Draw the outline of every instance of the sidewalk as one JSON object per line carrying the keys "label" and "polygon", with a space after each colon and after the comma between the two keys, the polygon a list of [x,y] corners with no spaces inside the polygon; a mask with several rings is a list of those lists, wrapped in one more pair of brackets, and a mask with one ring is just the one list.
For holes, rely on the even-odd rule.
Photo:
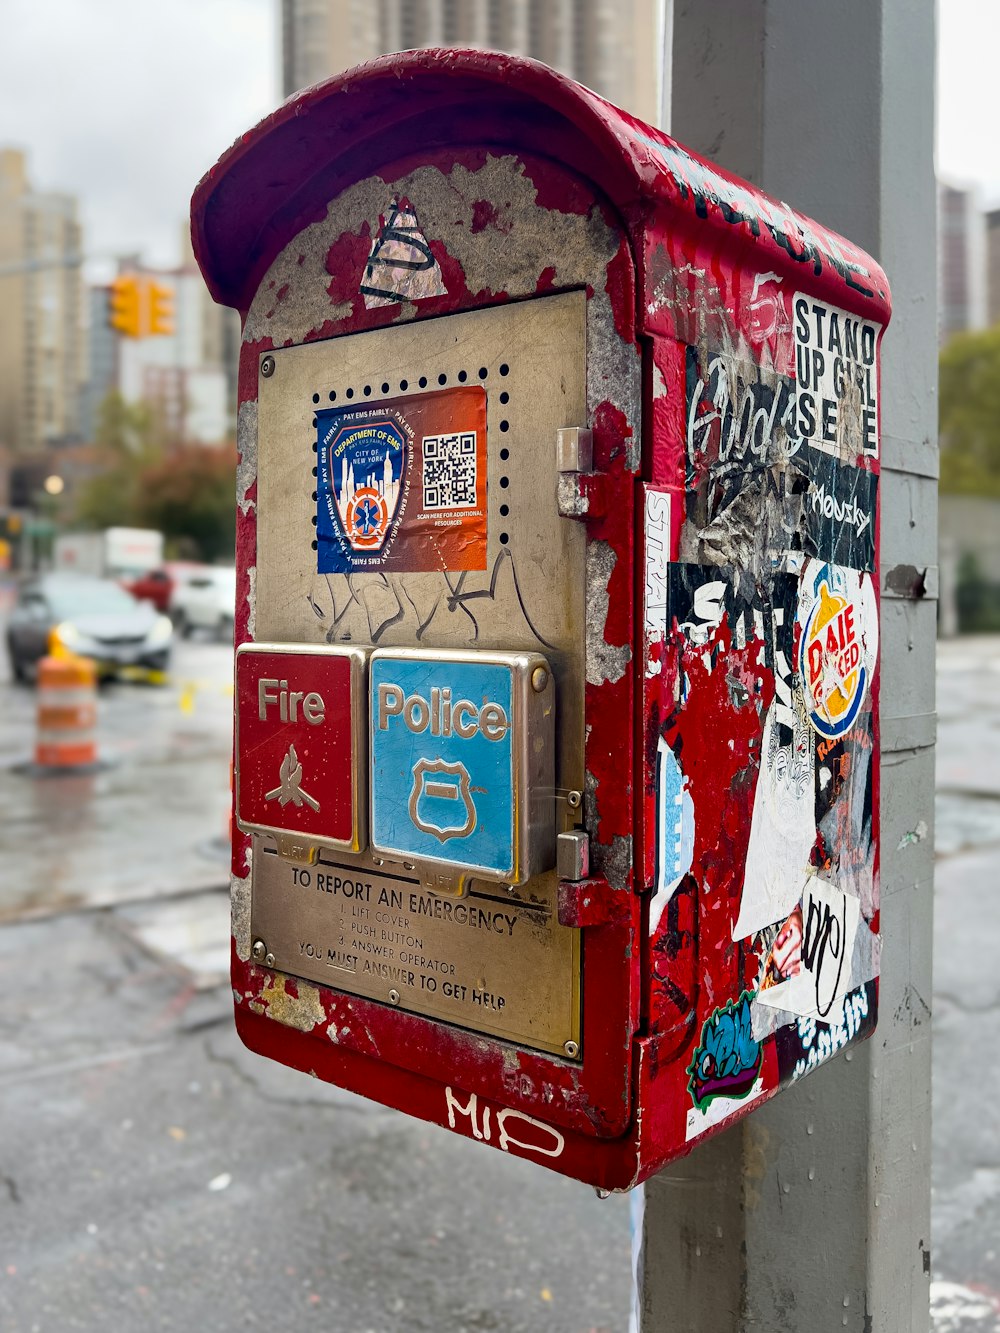
{"label": "sidewalk", "polygon": [[29,779],[10,771],[9,762],[31,753],[32,695],[0,684],[0,855],[6,868],[0,889],[0,974],[4,981],[0,1020],[0,1333],[153,1333],[160,1330],[224,1333],[289,1326],[332,1333],[485,1333],[618,1333],[627,1319],[630,1261],[627,1199],[596,1200],[593,1190],[353,1096],[245,1052],[234,1031],[229,983],[228,859],[221,846],[228,806],[231,656],[212,644],[183,645],[173,688],[113,688],[101,696],[101,739],[115,765],[94,779]]}
{"label": "sidewalk", "polygon": [[27,777],[18,767],[33,755],[36,699],[31,689],[0,681],[0,862],[8,868],[0,885],[0,922],[63,910],[148,899],[155,902],[170,896],[229,884],[227,845],[231,735],[231,650],[215,643],[178,644],[172,683],[164,687],[115,683],[99,691],[97,735],[102,771],[86,776]]}
{"label": "sidewalk", "polygon": [[934,994],[933,1257],[936,1328],[941,1333],[993,1333],[1000,1328],[1000,1074],[998,1028],[1000,1010],[1000,868],[1000,635],[947,641],[939,644],[938,683],[937,851],[935,901]]}
{"label": "sidewalk", "polygon": [[[5,868],[0,910],[31,917],[0,929],[0,972],[5,980],[0,1032],[0,1329],[5,1333],[203,1329],[218,1333],[290,1322],[329,1333],[446,1330],[450,1333],[610,1333],[626,1326],[629,1279],[628,1200],[616,1196],[600,1204],[585,1187],[390,1112],[246,1053],[234,1034],[228,985],[228,899],[221,841],[227,803],[230,701],[223,691],[229,664],[200,645],[189,677],[203,683],[182,708],[184,672],[173,691],[134,690],[102,697],[104,737],[118,762],[83,792],[62,779],[40,785],[0,768],[0,850]],[[934,992],[933,1327],[936,1333],[1000,1333],[1000,1072],[996,1056],[1000,984],[1000,637],[942,644],[939,662],[940,743]],[[31,750],[32,718],[23,691],[20,719],[0,736],[0,760]]]}

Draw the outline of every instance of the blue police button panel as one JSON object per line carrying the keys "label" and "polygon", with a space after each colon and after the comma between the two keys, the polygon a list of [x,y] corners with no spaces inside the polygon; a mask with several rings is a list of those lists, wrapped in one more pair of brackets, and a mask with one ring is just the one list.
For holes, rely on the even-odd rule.
{"label": "blue police button panel", "polygon": [[544,865],[547,849],[538,842],[550,841],[549,860],[554,861],[554,809],[546,816],[542,803],[554,808],[552,744],[554,713],[551,673],[543,657],[527,653],[426,652],[421,650],[378,650],[371,657],[371,832],[373,849],[386,855],[451,867],[480,878],[519,883]]}

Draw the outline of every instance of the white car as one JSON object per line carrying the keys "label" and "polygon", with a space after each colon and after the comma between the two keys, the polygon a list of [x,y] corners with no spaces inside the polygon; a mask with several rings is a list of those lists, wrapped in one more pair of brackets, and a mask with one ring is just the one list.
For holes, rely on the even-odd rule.
{"label": "white car", "polygon": [[233,633],[236,587],[236,573],[233,567],[206,566],[201,569],[188,571],[183,579],[175,587],[171,601],[170,612],[179,633],[187,638],[194,629],[208,629],[219,637],[232,639]]}

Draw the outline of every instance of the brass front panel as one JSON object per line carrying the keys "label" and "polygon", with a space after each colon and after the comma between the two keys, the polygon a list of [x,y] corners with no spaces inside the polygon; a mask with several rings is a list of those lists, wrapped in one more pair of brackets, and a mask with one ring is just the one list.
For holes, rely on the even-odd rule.
{"label": "brass front panel", "polygon": [[[542,653],[552,667],[556,698],[555,791],[557,831],[577,819],[564,794],[584,789],[585,589],[586,540],[583,525],[558,516],[556,439],[560,427],[586,426],[586,296],[578,291],[275,350],[273,374],[259,377],[255,638],[275,642],[349,643],[355,646],[524,650]],[[481,384],[487,392],[487,568],[481,572],[316,573],[314,413],[319,407],[367,404],[459,384]],[[452,964],[460,984],[505,995],[503,1009],[474,1009],[434,992],[399,988],[403,1007],[544,1049],[559,1050],[570,1039],[579,1042],[579,934],[556,923],[556,876],[545,873],[511,890],[472,880],[470,902],[495,898],[524,925],[507,938],[416,917],[439,962]],[[370,973],[338,970],[310,959],[299,944],[336,948],[353,937],[335,894],[290,892],[292,870],[267,854],[256,857],[251,926],[284,969],[344,990],[385,1000],[389,985],[367,990]],[[371,853],[336,858],[341,874],[382,886],[386,881]]]}
{"label": "brass front panel", "polygon": [[563,1054],[566,1041],[580,1042],[579,931],[560,927],[554,918],[555,873],[538,878],[546,905],[521,904],[503,891],[475,891],[460,900],[435,894],[394,868],[392,874],[359,867],[356,858],[322,852],[316,865],[298,866],[275,855],[264,839],[255,837],[252,938],[263,941],[277,969],[335,988],[539,1049]]}

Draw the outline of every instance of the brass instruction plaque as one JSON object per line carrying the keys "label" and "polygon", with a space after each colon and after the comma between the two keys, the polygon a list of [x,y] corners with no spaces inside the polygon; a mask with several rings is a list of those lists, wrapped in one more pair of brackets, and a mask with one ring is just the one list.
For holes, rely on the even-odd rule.
{"label": "brass instruction plaque", "polygon": [[555,912],[557,876],[554,872],[532,880],[533,902],[511,898],[504,889],[474,883],[472,892],[458,900],[426,891],[416,879],[364,864],[325,851],[313,866],[297,866],[275,854],[266,840],[255,836],[251,927],[254,940],[263,940],[276,969],[341,990],[536,1049],[563,1054],[568,1040],[580,1045],[580,931],[559,925]]}

